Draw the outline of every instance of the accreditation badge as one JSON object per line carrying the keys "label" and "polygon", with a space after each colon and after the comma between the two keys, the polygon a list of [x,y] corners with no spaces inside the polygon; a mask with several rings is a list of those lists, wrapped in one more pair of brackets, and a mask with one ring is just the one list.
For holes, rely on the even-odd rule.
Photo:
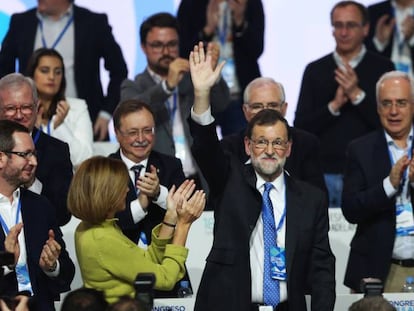
{"label": "accreditation badge", "polygon": [[20,264],[18,263],[15,268],[17,278],[18,288],[19,292],[24,291],[29,291],[33,296],[33,293],[29,275],[27,267],[25,264]]}
{"label": "accreditation badge", "polygon": [[285,249],[277,246],[273,247],[271,247],[269,251],[270,251],[271,271],[271,275],[272,279],[276,279],[281,281],[285,281],[286,279],[286,266],[285,253]]}
{"label": "accreditation badge", "polygon": [[405,203],[397,203],[396,206],[396,235],[400,237],[405,236],[413,235],[414,233],[414,224],[413,211],[411,202],[407,202]]}
{"label": "accreditation badge", "polygon": [[404,55],[400,55],[398,59],[395,63],[396,70],[407,73],[411,72],[410,71],[410,59],[408,59],[408,57]]}

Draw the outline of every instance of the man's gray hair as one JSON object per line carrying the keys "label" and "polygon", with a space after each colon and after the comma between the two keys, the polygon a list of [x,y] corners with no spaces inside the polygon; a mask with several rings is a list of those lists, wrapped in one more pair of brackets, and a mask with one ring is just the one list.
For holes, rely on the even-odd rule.
{"label": "man's gray hair", "polygon": [[414,99],[414,80],[407,73],[399,71],[391,71],[383,74],[380,78],[376,84],[376,101],[378,106],[380,102],[379,95],[379,93],[381,86],[384,82],[385,81],[391,79],[403,79],[409,82],[411,90],[411,101],[413,101]]}
{"label": "man's gray hair", "polygon": [[253,80],[249,83],[245,89],[243,96],[243,100],[244,104],[245,104],[249,103],[250,95],[252,88],[259,87],[267,85],[275,85],[279,90],[281,94],[281,104],[285,103],[285,93],[283,85],[280,83],[271,78],[265,77],[260,77]]}
{"label": "man's gray hair", "polygon": [[19,73],[11,73],[7,75],[0,79],[0,105],[4,105],[1,95],[2,92],[11,88],[18,88],[22,86],[23,85],[27,85],[31,88],[32,92],[32,97],[35,105],[36,103],[37,105],[38,99],[37,89],[33,80],[29,77],[27,77]]}

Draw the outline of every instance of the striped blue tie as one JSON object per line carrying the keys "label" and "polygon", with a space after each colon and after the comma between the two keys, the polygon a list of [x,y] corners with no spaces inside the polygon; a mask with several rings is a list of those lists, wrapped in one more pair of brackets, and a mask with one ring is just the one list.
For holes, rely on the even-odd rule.
{"label": "striped blue tie", "polygon": [[279,285],[279,281],[271,277],[271,264],[270,251],[271,247],[276,247],[276,230],[273,211],[273,207],[269,195],[270,191],[273,187],[271,183],[267,182],[264,186],[265,189],[263,194],[262,213],[263,225],[264,247],[264,264],[263,287],[263,296],[264,304],[276,307],[280,300]]}

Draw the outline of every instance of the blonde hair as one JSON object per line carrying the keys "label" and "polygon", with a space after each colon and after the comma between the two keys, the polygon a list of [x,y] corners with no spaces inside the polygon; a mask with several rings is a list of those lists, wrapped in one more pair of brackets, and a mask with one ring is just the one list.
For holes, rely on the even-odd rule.
{"label": "blonde hair", "polygon": [[125,165],[121,160],[99,156],[95,156],[82,162],[73,177],[69,190],[67,204],[70,211],[73,215],[82,220],[94,224],[98,224],[104,221],[107,217],[108,213],[118,210],[121,205],[125,203],[125,199],[124,194],[128,187],[129,177],[127,169]]}

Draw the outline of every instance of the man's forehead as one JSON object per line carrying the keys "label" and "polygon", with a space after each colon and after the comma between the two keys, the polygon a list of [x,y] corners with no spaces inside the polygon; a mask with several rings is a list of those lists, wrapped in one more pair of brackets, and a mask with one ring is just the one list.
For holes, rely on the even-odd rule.
{"label": "man's forehead", "polygon": [[12,85],[8,87],[1,90],[0,91],[1,102],[5,105],[14,105],[24,103],[34,103],[33,94],[31,89],[28,85],[24,84],[20,84],[22,85]]}
{"label": "man's forehead", "polygon": [[250,97],[249,101],[250,103],[257,102],[279,102],[282,98],[280,90],[276,85],[272,84],[265,84],[263,85],[253,86],[250,93]]}
{"label": "man's forehead", "polygon": [[284,123],[280,121],[277,122],[273,124],[259,125],[255,125],[252,130],[253,137],[254,136],[268,136],[283,137],[287,137],[287,129]]}
{"label": "man's forehead", "polygon": [[28,150],[30,149],[34,149],[34,144],[32,138],[29,133],[23,132],[16,132],[12,134],[15,142],[18,146]]}

